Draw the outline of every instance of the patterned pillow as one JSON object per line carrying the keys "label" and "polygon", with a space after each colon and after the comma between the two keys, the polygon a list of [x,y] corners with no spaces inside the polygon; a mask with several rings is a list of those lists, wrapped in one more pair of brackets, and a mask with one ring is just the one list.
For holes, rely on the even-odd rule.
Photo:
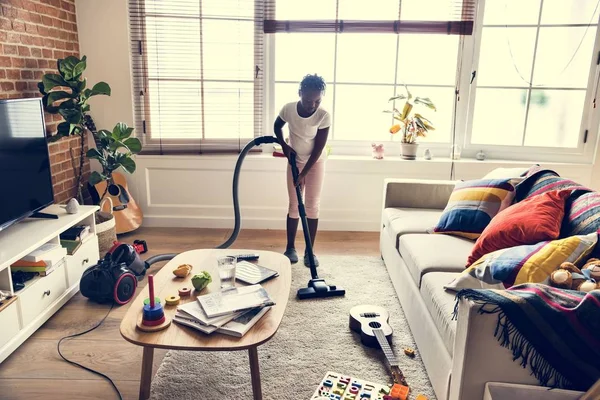
{"label": "patterned pillow", "polygon": [[477,289],[504,289],[524,283],[539,283],[548,284],[551,273],[555,270],[564,262],[569,262],[577,264],[584,260],[593,251],[598,239],[598,233],[592,233],[587,235],[572,236],[564,239],[542,242],[532,245],[525,245],[499,250],[484,256],[464,271],[444,288],[448,290],[457,291],[464,288]]}
{"label": "patterned pillow", "polygon": [[530,169],[528,176],[523,181],[516,185],[516,192],[515,201],[518,202],[530,197],[550,191],[561,190],[581,190],[589,192],[591,190],[571,180],[560,177],[555,171],[545,169],[541,167]]}
{"label": "patterned pillow", "polygon": [[501,211],[511,205],[515,194],[515,190],[511,179],[482,179],[457,183],[450,197],[446,207],[438,223],[433,229],[433,233],[450,234],[476,240],[492,219]]}
{"label": "patterned pillow", "polygon": [[561,232],[561,237],[566,237],[576,235],[583,235],[596,232],[600,229],[600,193],[596,192],[575,192],[566,203],[565,215]]}

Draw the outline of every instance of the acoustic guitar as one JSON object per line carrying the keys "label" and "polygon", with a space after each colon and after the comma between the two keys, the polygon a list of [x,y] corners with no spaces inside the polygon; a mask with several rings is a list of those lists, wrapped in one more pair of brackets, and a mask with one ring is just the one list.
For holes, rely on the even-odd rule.
{"label": "acoustic guitar", "polygon": [[126,179],[121,173],[113,172],[110,182],[104,181],[98,183],[92,187],[90,187],[90,191],[92,198],[95,203],[100,205],[101,210],[113,214],[115,221],[115,229],[117,234],[127,233],[137,229],[142,225],[143,213],[133,197],[131,195],[128,188]]}
{"label": "acoustic guitar", "polygon": [[397,399],[406,400],[409,392],[409,388],[403,373],[399,367],[399,363],[390,345],[393,330],[389,323],[389,312],[380,306],[360,305],[353,307],[350,311],[350,329],[360,334],[362,344],[368,347],[377,348],[381,348],[388,362],[394,384],[390,393],[390,399]]}

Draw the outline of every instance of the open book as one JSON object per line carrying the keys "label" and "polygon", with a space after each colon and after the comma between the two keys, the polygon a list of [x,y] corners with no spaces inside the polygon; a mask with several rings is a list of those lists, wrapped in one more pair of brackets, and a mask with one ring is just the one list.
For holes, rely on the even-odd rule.
{"label": "open book", "polygon": [[275,304],[265,289],[259,284],[212,293],[197,297],[197,299],[208,318],[213,318],[252,308],[271,306]]}

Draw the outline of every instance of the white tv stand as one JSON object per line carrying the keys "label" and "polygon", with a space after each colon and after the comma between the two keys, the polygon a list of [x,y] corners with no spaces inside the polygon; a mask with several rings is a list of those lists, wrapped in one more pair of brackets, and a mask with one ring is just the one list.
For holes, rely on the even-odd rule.
{"label": "white tv stand", "polygon": [[[77,214],[68,214],[61,206],[53,205],[41,211],[58,215],[59,219],[26,219],[0,232],[0,290],[9,292],[15,296],[0,306],[0,364],[41,326],[79,290],[79,281],[84,270],[99,261],[99,249],[96,231],[94,213],[98,210],[98,206],[80,206]],[[13,291],[10,265],[47,242],[60,244],[59,235],[69,228],[81,224],[91,225],[91,238],[81,245],[73,255],[66,255],[63,263],[47,276],[43,277],[39,276],[25,283],[25,287],[17,292]]]}

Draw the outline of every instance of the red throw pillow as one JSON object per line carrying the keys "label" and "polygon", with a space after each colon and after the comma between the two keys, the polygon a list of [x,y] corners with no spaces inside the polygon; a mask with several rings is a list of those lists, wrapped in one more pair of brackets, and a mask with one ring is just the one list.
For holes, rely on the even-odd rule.
{"label": "red throw pillow", "polygon": [[475,262],[485,255],[497,250],[523,245],[535,244],[543,241],[554,240],[559,237],[564,213],[565,200],[572,191],[566,190],[548,192],[528,198],[507,208],[496,215],[484,230],[476,242],[468,259],[467,267]]}

